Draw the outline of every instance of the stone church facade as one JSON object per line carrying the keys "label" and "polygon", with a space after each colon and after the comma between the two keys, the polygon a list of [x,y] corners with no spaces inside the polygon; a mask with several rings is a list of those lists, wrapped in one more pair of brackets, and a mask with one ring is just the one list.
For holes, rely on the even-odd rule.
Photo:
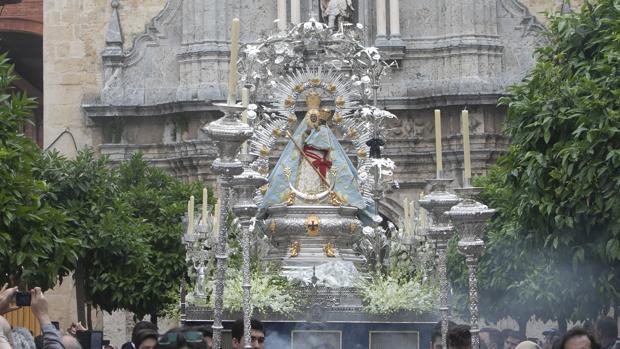
{"label": "stone church facade", "polygon": [[[285,28],[287,24],[307,21],[313,9],[312,0],[248,1],[185,0],[153,1],[113,1],[108,9],[89,0],[74,1],[45,2],[46,28],[46,66],[45,140],[65,150],[73,146],[68,137],[57,139],[56,135],[68,129],[79,146],[92,146],[115,161],[126,159],[135,151],[142,151],[151,162],[184,179],[213,181],[209,166],[216,154],[214,148],[198,128],[220,115],[213,103],[224,101],[226,91],[229,30],[231,19],[237,16],[242,22],[241,41],[252,41],[262,33]],[[509,141],[501,131],[505,111],[495,105],[508,86],[521,80],[532,65],[534,48],[541,43],[544,26],[525,4],[517,0],[355,0],[353,18],[367,28],[366,44],[377,46],[400,64],[380,90],[379,106],[398,115],[385,151],[398,165],[396,176],[402,189],[388,198],[381,209],[382,213],[395,220],[402,211],[400,204],[403,196],[416,196],[434,172],[434,137],[432,111],[436,108],[442,109],[443,121],[444,167],[448,175],[461,178],[462,160],[459,115],[464,107],[470,109],[473,175],[482,174],[507,147]],[[147,25],[142,33],[128,36],[127,31],[137,32],[138,17]],[[314,9],[318,9],[320,1],[315,0]],[[78,6],[82,11],[67,11]]]}

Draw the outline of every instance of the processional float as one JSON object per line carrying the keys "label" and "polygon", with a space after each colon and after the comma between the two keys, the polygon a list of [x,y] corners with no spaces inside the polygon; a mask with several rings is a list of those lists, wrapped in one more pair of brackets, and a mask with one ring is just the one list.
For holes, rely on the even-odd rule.
{"label": "processional float", "polygon": [[[193,297],[205,297],[205,263],[214,256],[216,264],[213,292],[213,348],[221,348],[224,285],[226,276],[228,229],[237,229],[242,232],[244,348],[250,348],[250,252],[256,230],[271,232],[272,250],[263,258],[281,262],[284,275],[305,280],[310,274],[315,281],[316,265],[333,258],[353,267],[367,261],[379,268],[381,251],[385,247],[388,231],[397,229],[391,224],[386,229],[378,210],[380,200],[394,185],[393,174],[394,164],[390,159],[382,157],[381,150],[386,141],[386,120],[396,116],[377,107],[377,96],[381,79],[392,67],[381,58],[379,49],[362,46],[363,28],[359,25],[340,25],[338,29],[319,22],[312,17],[309,21],[244,46],[237,66],[239,20],[233,21],[228,100],[226,104],[216,104],[225,115],[202,129],[218,147],[218,156],[211,168],[218,175],[217,188],[218,205],[212,216],[204,198],[200,221],[194,222],[194,198],[190,199],[186,233],[184,237],[191,274],[195,284]],[[420,205],[431,213],[432,223],[424,235],[436,244],[442,327],[442,340],[445,346],[449,308],[449,287],[446,270],[446,244],[456,231],[461,234],[459,249],[466,256],[469,269],[471,319],[474,349],[478,349],[478,328],[476,267],[483,245],[484,222],[495,212],[473,200],[476,190],[468,185],[470,177],[468,127],[467,112],[463,114],[463,128],[465,168],[464,187],[460,192],[464,200],[446,190],[452,180],[444,178],[441,163],[441,119],[437,111],[436,122],[437,179],[429,180],[433,191],[420,200]],[[354,149],[357,165],[353,164],[328,124],[338,128]],[[285,146],[277,163],[272,167],[271,156],[284,141]],[[235,103],[238,79],[242,86],[242,104]],[[182,318],[185,307],[185,294],[181,291]],[[298,118],[302,113],[304,117],[300,124]]]}

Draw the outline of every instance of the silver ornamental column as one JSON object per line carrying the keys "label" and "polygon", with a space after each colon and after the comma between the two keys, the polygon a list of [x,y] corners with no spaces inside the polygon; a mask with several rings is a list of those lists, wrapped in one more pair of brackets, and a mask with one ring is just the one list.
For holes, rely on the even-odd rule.
{"label": "silver ornamental column", "polygon": [[258,209],[253,199],[257,188],[267,183],[267,179],[255,171],[249,165],[255,160],[256,156],[248,154],[241,154],[240,157],[244,166],[243,173],[233,178],[231,184],[234,191],[235,204],[233,207],[233,212],[237,218],[239,218],[242,229],[242,247],[243,269],[243,308],[244,330],[244,348],[252,348],[251,343],[251,328],[250,324],[251,308],[251,302],[250,251],[251,237],[250,227]]}
{"label": "silver ornamental column", "polygon": [[208,124],[201,129],[216,143],[219,157],[212,163],[212,170],[218,176],[218,191],[221,208],[218,242],[216,248],[216,274],[214,298],[213,349],[222,349],[222,328],[223,299],[226,265],[228,257],[227,246],[228,231],[227,218],[230,188],[233,177],[243,172],[243,165],[237,158],[241,144],[251,137],[254,129],[239,120],[239,115],[244,109],[241,105],[216,104],[224,113],[224,117]]}
{"label": "silver ornamental column", "polygon": [[426,181],[432,186],[432,192],[419,201],[420,205],[429,212],[432,218],[432,224],[425,234],[436,243],[438,276],[440,281],[440,307],[442,328],[441,329],[443,348],[447,348],[447,337],[449,314],[449,304],[448,300],[449,288],[449,284],[447,276],[447,270],[446,255],[448,242],[453,235],[453,227],[444,213],[461,201],[457,196],[446,191],[447,184],[452,183],[452,179],[445,179],[437,178]]}
{"label": "silver ornamental column", "polygon": [[480,343],[478,322],[479,318],[478,303],[477,273],[478,261],[484,249],[484,243],[482,239],[486,228],[486,222],[495,214],[495,210],[489,208],[473,199],[481,192],[481,188],[468,187],[454,190],[463,198],[462,202],[455,206],[446,214],[453,222],[460,237],[458,244],[459,252],[465,255],[469,273],[469,298],[470,320],[472,339],[472,349],[479,349]]}

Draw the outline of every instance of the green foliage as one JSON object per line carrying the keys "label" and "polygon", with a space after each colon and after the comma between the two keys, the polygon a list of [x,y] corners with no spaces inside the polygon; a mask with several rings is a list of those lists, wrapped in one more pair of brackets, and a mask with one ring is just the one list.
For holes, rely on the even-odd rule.
{"label": "green foliage", "polygon": [[44,157],[40,176],[49,184],[53,205],[65,211],[70,219],[71,234],[79,238],[83,245],[75,275],[77,285],[83,286],[86,299],[106,311],[125,309],[133,312],[140,318],[147,314],[156,314],[167,305],[176,301],[171,290],[178,289],[185,267],[185,256],[181,241],[183,230],[180,219],[185,211],[187,198],[200,192],[198,184],[186,184],[152,167],[138,153],[117,168],[111,167],[106,157],[97,158],[91,150],[82,150],[72,161],[53,152]]}
{"label": "green foliage", "polygon": [[46,289],[54,286],[60,276],[66,275],[72,269],[77,259],[76,250],[80,245],[79,241],[68,235],[66,215],[61,211],[49,206],[45,201],[51,194],[46,183],[35,176],[39,169],[40,151],[34,142],[26,137],[22,132],[25,124],[30,122],[31,112],[36,105],[35,101],[24,94],[13,90],[11,86],[16,79],[13,66],[9,63],[5,53],[0,58],[0,269],[2,282],[11,281],[26,286],[38,285]]}
{"label": "green foliage", "polygon": [[[156,314],[168,304],[179,302],[175,291],[179,289],[181,279],[185,270],[185,251],[181,240],[184,230],[180,219],[187,210],[186,203],[191,194],[200,199],[202,192],[202,186],[198,183],[185,183],[148,164],[139,153],[133,155],[129,161],[120,165],[120,185],[123,199],[133,208],[133,217],[141,222],[146,231],[145,238],[145,245],[149,247],[147,259],[149,265],[135,276],[138,286],[135,292],[143,297],[143,301],[137,304],[132,311],[139,315],[146,314]],[[114,285],[106,285],[110,290],[115,289]],[[212,197],[208,200],[213,204],[215,199]],[[113,292],[123,291],[117,289]]]}
{"label": "green foliage", "polygon": [[[484,202],[500,211],[489,227],[486,252],[481,261],[481,300],[491,303],[485,310],[498,317],[508,315],[528,317],[533,314],[543,319],[580,320],[596,317],[601,310],[618,302],[620,282],[616,271],[620,264],[620,79],[620,2],[611,0],[602,0],[593,5],[586,4],[580,12],[550,19],[549,45],[538,50],[538,62],[524,83],[511,88],[511,95],[501,99],[501,104],[508,106],[507,131],[513,141],[508,154],[500,159],[490,175],[479,183],[485,189]],[[455,283],[463,289],[466,282],[462,275],[462,261],[453,249],[450,261]]]}

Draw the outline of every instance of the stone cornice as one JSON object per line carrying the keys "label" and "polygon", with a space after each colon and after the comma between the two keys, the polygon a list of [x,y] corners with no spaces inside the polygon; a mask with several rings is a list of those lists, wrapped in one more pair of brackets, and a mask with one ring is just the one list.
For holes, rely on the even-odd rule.
{"label": "stone cornice", "polygon": [[[91,102],[83,102],[82,107],[85,116],[95,119],[118,117],[164,117],[188,113],[218,111],[220,109],[212,104],[224,101],[209,101],[193,100],[191,101],[180,101],[151,105],[106,105],[102,104],[97,101]],[[476,94],[463,93],[463,94],[428,96],[393,97],[380,99],[380,106],[392,110],[407,110],[412,109],[417,110],[441,107],[445,106],[472,105],[496,105],[498,98],[506,94],[500,93]]]}

